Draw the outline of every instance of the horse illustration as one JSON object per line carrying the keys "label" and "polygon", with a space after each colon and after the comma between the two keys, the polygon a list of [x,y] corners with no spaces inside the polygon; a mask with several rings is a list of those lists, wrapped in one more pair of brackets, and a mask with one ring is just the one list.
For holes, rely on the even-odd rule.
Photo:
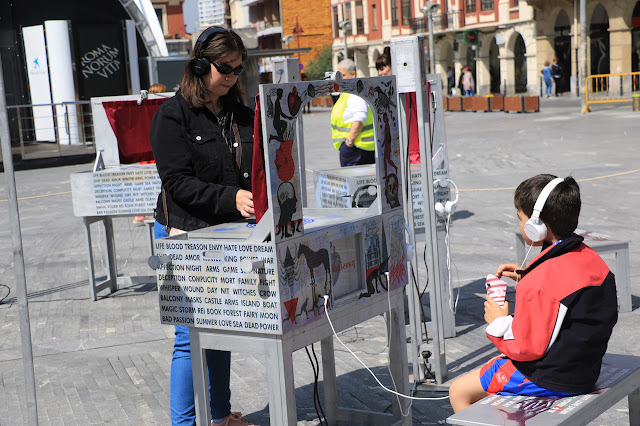
{"label": "horse illustration", "polygon": [[299,244],[297,256],[299,260],[303,256],[305,257],[306,263],[309,270],[311,279],[312,297],[314,313],[318,314],[318,304],[314,269],[322,265],[324,267],[325,273],[324,294],[330,294],[331,276],[329,256],[328,250],[324,248],[315,251],[303,244]]}

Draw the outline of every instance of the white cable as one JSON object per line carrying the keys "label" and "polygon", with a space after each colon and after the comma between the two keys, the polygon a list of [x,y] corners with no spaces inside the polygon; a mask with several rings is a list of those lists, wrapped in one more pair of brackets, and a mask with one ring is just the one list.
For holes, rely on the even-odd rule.
{"label": "white cable", "polygon": [[446,219],[445,226],[445,235],[446,257],[446,264],[448,272],[448,283],[447,283],[449,290],[449,307],[452,313],[455,315],[457,311],[457,306],[459,299],[460,293],[460,289],[459,287],[454,303],[453,296],[453,283],[452,276],[451,259],[450,234],[450,230],[449,228],[451,221],[452,214],[448,214]]}
{"label": "white cable", "polygon": [[[523,261],[521,265],[520,266],[521,271],[526,261],[527,260],[531,250],[533,247],[534,246],[533,243],[529,246],[529,248]],[[520,278],[519,274],[517,274],[516,277],[516,286]]]}
{"label": "white cable", "polygon": [[386,387],[381,383],[377,377],[352,350],[345,345],[338,336],[333,325],[328,312],[328,305],[327,307],[328,296],[323,294],[324,302],[325,314],[335,337],[341,345],[347,349],[360,363],[371,375],[374,378],[381,388],[395,395],[409,399],[420,400],[442,400],[450,398],[448,395],[444,397],[415,397],[402,394]]}
{"label": "white cable", "polygon": [[[387,368],[390,375],[394,390],[397,389],[397,386],[390,368],[390,346],[392,331],[391,327],[390,322],[392,311],[390,299],[390,293],[388,275],[387,276],[387,288],[388,314],[386,325],[389,334],[387,347],[389,347],[388,353],[388,357]],[[402,405],[400,401],[400,397],[397,395],[395,395],[397,400],[400,412],[402,417],[408,417],[411,413],[411,409],[413,400],[410,401],[406,415],[402,410]]]}

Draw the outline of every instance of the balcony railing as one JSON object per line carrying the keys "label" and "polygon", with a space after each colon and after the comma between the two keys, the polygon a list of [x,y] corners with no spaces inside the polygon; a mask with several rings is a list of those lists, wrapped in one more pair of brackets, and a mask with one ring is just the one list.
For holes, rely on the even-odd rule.
{"label": "balcony railing", "polygon": [[[451,12],[433,14],[433,28],[434,32],[460,28],[459,11],[449,11]],[[428,32],[428,23],[427,18],[425,15],[424,17],[414,18],[410,20],[410,27],[413,33],[424,33]]]}
{"label": "balcony railing", "polygon": [[70,155],[90,154],[95,152],[94,139],[93,119],[90,100],[52,104],[31,104],[7,106],[7,113],[9,121],[11,145],[15,148],[13,153],[19,153],[22,159],[46,158]]}

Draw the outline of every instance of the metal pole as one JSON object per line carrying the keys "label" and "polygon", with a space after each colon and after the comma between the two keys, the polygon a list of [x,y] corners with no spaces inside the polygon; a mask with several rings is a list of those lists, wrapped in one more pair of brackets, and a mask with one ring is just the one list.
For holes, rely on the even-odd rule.
{"label": "metal pole", "polygon": [[428,24],[429,46],[429,52],[430,70],[430,74],[435,74],[435,56],[434,45],[433,22],[433,15],[430,7],[428,7],[428,14],[427,12],[428,20]]}
{"label": "metal pole", "polygon": [[573,59],[576,65],[571,68],[575,70],[576,79],[575,77],[575,92],[576,96],[580,96],[580,92],[579,75],[580,77],[579,68],[579,57],[578,53],[579,49],[578,43],[579,45],[578,15],[579,11],[578,8],[579,0],[574,0],[574,11],[573,34],[573,40],[572,44],[573,54]]}
{"label": "metal pole", "polygon": [[581,88],[581,109],[583,113],[588,111],[586,101],[586,78],[588,74],[587,67],[587,30],[586,7],[586,0],[580,0],[580,57],[579,80],[579,85]]}
{"label": "metal pole", "polygon": [[14,257],[19,317],[23,357],[23,364],[27,397],[27,417],[29,425],[38,425],[35,379],[33,364],[33,357],[26,285],[26,279],[22,241],[14,171],[9,130],[2,62],[0,56],[0,142],[2,146],[2,152],[4,171],[6,178],[11,232]]}
{"label": "metal pole", "polygon": [[347,38],[347,30],[346,25],[343,29],[344,33],[344,59],[347,59],[348,57]]}

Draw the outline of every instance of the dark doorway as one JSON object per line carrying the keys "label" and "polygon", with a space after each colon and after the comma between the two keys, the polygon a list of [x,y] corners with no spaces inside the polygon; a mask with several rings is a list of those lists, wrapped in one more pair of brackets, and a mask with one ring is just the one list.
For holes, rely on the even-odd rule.
{"label": "dark doorway", "polygon": [[[635,6],[631,21],[631,34],[632,38],[631,53],[631,72],[640,72],[640,1],[638,1]],[[640,90],[640,75],[634,75],[632,79],[632,90],[636,91]]]}
{"label": "dark doorway", "polygon": [[499,48],[494,37],[491,42],[490,51],[489,67],[490,75],[490,93],[500,93],[500,78],[501,80],[500,73]]}
{"label": "dark doorway", "polygon": [[526,52],[526,48],[523,37],[518,33],[514,47],[514,75],[515,93],[522,93],[527,91],[527,75]]}
{"label": "dark doorway", "polygon": [[561,68],[560,78],[557,81],[558,86],[556,92],[561,93],[566,92],[570,90],[570,78],[572,74],[571,47],[571,28],[569,18],[564,10],[561,10],[556,20],[554,44],[555,57],[558,57],[558,62]]}
{"label": "dark doorway", "polygon": [[608,15],[604,7],[599,3],[594,10],[590,27],[591,49],[591,66],[590,70],[592,75],[601,74],[610,74],[610,59],[609,36],[608,27],[609,29],[609,20]]}

